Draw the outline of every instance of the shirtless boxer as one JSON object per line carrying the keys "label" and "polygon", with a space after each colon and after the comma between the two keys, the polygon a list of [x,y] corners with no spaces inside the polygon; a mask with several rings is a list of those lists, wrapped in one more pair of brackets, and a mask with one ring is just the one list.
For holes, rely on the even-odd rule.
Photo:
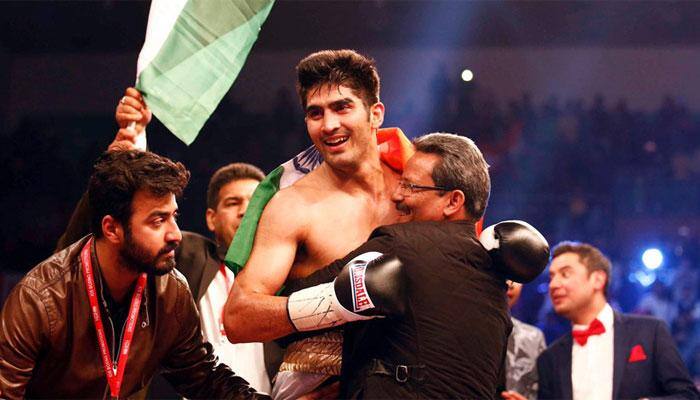
{"label": "shirtless boxer", "polygon": [[[228,338],[233,342],[266,341],[290,333],[285,309],[278,302],[286,303],[286,299],[269,296],[279,291],[287,279],[304,277],[354,249],[365,241],[374,228],[397,221],[398,215],[390,197],[398,181],[398,175],[380,162],[375,133],[383,121],[385,108],[379,100],[379,77],[372,60],[350,50],[314,52],[297,65],[298,79],[297,85],[310,138],[323,157],[325,162],[291,186],[278,192],[267,205],[261,217],[251,255],[244,269],[236,278],[225,309],[224,323]],[[273,397],[292,398],[320,384],[330,375],[339,375],[342,334],[334,332],[305,340],[305,344],[295,346],[292,352],[288,351],[273,389]]]}

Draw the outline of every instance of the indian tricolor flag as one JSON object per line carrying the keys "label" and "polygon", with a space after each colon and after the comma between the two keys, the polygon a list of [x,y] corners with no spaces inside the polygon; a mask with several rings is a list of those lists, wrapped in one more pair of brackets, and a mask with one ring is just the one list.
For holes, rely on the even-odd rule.
{"label": "indian tricolor flag", "polygon": [[236,79],[275,0],[153,0],[151,5],[145,42],[138,59],[137,72],[137,88],[143,95],[149,107],[160,121],[180,139],[188,145],[192,143],[202,127]]}
{"label": "indian tricolor flag", "polygon": [[[241,270],[248,260],[253,244],[258,223],[264,208],[277,191],[291,185],[299,179],[320,165],[323,161],[322,157],[315,147],[311,146],[274,170],[260,183],[254,193],[244,216],[225,257],[225,262],[236,274]],[[406,162],[414,153],[413,147],[400,128],[385,128],[377,130],[377,138],[381,161],[400,174]]]}

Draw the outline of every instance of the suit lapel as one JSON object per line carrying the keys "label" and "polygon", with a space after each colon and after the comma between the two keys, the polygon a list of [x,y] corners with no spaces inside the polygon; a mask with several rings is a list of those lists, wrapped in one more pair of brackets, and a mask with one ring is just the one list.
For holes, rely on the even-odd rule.
{"label": "suit lapel", "polygon": [[209,286],[216,276],[219,271],[219,269],[223,262],[228,247],[217,246],[210,242],[207,247],[206,259],[203,264],[204,266],[201,273],[201,279],[196,297],[197,305],[207,291]]}
{"label": "suit lapel", "polygon": [[613,399],[619,398],[618,397],[620,386],[626,365],[626,351],[629,347],[630,336],[627,330],[626,322],[624,316],[618,312],[614,310],[614,357],[613,380]]}
{"label": "suit lapel", "polygon": [[561,393],[562,397],[571,399],[573,398],[572,379],[572,346],[573,342],[571,333],[569,332],[564,338],[561,344],[562,351],[561,352],[561,368],[559,368],[561,387]]}

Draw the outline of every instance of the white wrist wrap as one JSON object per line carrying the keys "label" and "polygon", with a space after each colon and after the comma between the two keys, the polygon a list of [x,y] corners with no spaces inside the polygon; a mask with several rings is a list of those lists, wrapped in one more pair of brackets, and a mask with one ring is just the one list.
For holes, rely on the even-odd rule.
{"label": "white wrist wrap", "polygon": [[[288,298],[287,308],[290,321],[298,331],[308,331],[324,329],[353,321],[372,319],[380,316],[364,316],[347,309],[340,304],[335,294],[334,282],[329,282],[294,292]],[[361,270],[356,279],[352,274],[354,286],[352,290],[356,311],[360,311],[374,307],[366,292],[364,278],[364,269],[369,262],[379,257],[383,253],[373,252],[366,252],[352,259],[347,265],[351,274],[354,267]],[[358,300],[359,295],[363,296]]]}
{"label": "white wrist wrap", "polygon": [[295,292],[289,296],[287,307],[290,320],[297,331],[310,331],[328,328],[343,324],[350,321],[364,319],[369,319],[369,317],[364,317],[346,310],[337,300],[334,290],[334,282],[329,282]]}

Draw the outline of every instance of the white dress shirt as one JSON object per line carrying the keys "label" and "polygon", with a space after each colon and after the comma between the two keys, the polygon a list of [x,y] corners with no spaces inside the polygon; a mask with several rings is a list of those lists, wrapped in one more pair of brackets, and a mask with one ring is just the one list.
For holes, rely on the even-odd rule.
{"label": "white dress shirt", "polygon": [[[613,388],[614,342],[614,312],[607,302],[596,318],[605,326],[605,333],[589,336],[586,345],[582,346],[573,339],[572,352],[572,367],[571,371],[573,400],[606,400],[612,398]],[[581,325],[574,325],[572,330],[585,330],[589,326]]]}
{"label": "white dress shirt", "polygon": [[215,353],[221,362],[229,366],[235,373],[243,378],[259,392],[270,394],[271,389],[266,370],[262,343],[248,343],[232,344],[226,337],[222,321],[222,314],[234,276],[233,272],[225,267],[226,277],[220,270],[207,288],[206,292],[199,302],[201,316],[202,328],[204,339],[212,344]]}

